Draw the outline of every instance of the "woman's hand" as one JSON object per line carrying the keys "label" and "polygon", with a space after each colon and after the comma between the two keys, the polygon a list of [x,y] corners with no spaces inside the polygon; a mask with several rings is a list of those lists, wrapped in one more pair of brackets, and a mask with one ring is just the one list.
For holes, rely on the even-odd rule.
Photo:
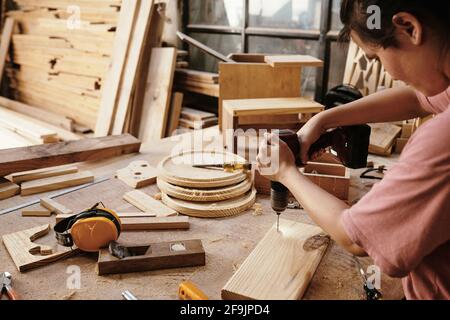
{"label": "woman's hand", "polygon": [[293,172],[298,170],[296,164],[295,157],[291,150],[285,142],[279,139],[278,135],[266,133],[263,140],[260,145],[259,152],[257,159],[257,168],[261,175],[272,181],[280,182],[283,183]]}
{"label": "woman's hand", "polygon": [[309,155],[309,151],[312,145],[319,140],[319,139],[326,131],[323,126],[321,122],[320,113],[307,122],[297,134],[299,138],[301,145],[301,152],[300,156],[303,164],[305,164],[309,161],[313,159],[320,156],[322,151],[318,153],[311,155],[311,159],[310,159]]}

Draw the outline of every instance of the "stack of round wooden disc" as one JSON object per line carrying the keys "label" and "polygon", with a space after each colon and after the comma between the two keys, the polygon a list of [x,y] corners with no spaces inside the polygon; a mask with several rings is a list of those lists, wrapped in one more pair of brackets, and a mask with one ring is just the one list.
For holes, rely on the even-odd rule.
{"label": "stack of round wooden disc", "polygon": [[216,164],[234,162],[242,162],[246,160],[232,153],[218,152],[202,152],[190,151],[174,156],[169,156],[159,164],[158,186],[162,193],[162,201],[168,206],[182,214],[192,216],[209,218],[230,216],[238,214],[252,207],[256,199],[256,193],[254,189],[250,174],[242,171],[232,172],[226,172],[219,168],[195,168],[192,164]]}

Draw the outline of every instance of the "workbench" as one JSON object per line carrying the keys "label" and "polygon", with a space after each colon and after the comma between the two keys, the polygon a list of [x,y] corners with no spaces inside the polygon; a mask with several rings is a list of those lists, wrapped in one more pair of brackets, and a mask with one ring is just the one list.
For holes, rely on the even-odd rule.
{"label": "workbench", "polygon": [[[270,228],[276,221],[276,215],[272,212],[269,196],[258,196],[257,202],[262,205],[263,211],[261,215],[253,215],[252,210],[234,217],[219,219],[206,219],[190,218],[191,228],[187,231],[124,232],[119,241],[130,243],[146,243],[195,239],[201,239],[206,252],[206,266],[98,277],[95,270],[98,255],[85,253],[24,273],[19,273],[4,246],[0,244],[0,271],[9,271],[13,276],[13,286],[23,299],[55,300],[68,299],[122,299],[121,292],[129,290],[140,299],[178,299],[177,288],[183,280],[190,280],[197,284],[211,299],[220,299],[221,289]],[[97,178],[110,177],[108,181],[59,197],[57,201],[75,212],[83,210],[101,201],[108,207],[121,212],[131,212],[137,210],[122,199],[123,194],[133,189],[114,177],[116,170],[126,167],[131,161],[146,160],[155,166],[175,149],[192,149],[189,143],[195,141],[196,147],[207,144],[213,145],[222,141],[216,127],[202,132],[207,136],[215,139],[205,142],[189,134],[142,146],[140,154],[131,155],[90,163],[79,164],[79,168],[91,170]],[[351,255],[333,243],[329,247],[303,299],[365,299],[362,282]],[[33,218],[21,216],[21,210],[0,216],[0,236],[48,223],[54,224],[55,218]],[[352,171],[350,201],[356,201],[369,191],[375,181],[359,179],[360,170]],[[385,299],[402,299],[403,295],[400,280],[383,275],[381,288]],[[46,193],[25,197],[17,196],[0,202],[0,211],[53,193]],[[67,286],[67,281],[71,274],[70,266],[78,266],[81,271],[81,289],[74,289]],[[313,223],[303,210],[287,210],[282,218],[308,223]],[[376,164],[384,164],[389,168],[396,159],[372,157]],[[35,242],[42,244],[54,244],[54,235],[52,233]],[[151,195],[158,193],[158,188],[155,185],[140,189]],[[373,264],[371,258],[365,258],[360,261],[366,266]]]}

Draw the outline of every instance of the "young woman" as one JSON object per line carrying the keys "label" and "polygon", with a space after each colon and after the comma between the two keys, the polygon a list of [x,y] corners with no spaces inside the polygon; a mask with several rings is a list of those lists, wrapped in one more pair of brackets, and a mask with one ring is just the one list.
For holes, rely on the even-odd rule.
{"label": "young woman", "polygon": [[[353,254],[359,256],[370,255],[385,274],[401,278],[407,299],[450,299],[450,61],[449,46],[450,2],[434,0],[342,0],[341,19],[345,26],[341,33],[343,39],[352,38],[365,52],[369,58],[379,59],[393,78],[406,82],[410,87],[387,90],[377,93],[355,102],[319,114],[306,124],[298,134],[302,145],[302,159],[306,163],[309,147],[327,130],[341,126],[403,120],[435,114],[436,116],[418,129],[405,148],[398,162],[368,194],[352,207],[324,191],[300,174],[295,165],[294,156],[287,146],[269,134],[262,144],[258,159],[260,167],[271,166],[266,155],[268,150],[279,153],[280,163],[278,172],[266,177],[285,184],[315,222],[320,226],[340,245]],[[377,5],[381,13],[381,29],[369,29],[367,22],[372,14],[368,7],[372,5]]]}

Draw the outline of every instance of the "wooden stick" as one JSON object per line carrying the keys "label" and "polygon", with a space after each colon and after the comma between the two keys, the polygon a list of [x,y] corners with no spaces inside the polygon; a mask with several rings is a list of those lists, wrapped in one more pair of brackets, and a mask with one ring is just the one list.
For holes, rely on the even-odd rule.
{"label": "wooden stick", "polygon": [[40,204],[44,207],[48,209],[53,213],[67,215],[73,215],[73,211],[60,204],[54,200],[49,198],[44,198],[40,199]]}
{"label": "wooden stick", "polygon": [[183,41],[184,41],[194,46],[208,54],[224,62],[230,63],[234,63],[236,62],[228,58],[222,54],[205,45],[198,41],[180,32],[177,32],[178,37]]}

